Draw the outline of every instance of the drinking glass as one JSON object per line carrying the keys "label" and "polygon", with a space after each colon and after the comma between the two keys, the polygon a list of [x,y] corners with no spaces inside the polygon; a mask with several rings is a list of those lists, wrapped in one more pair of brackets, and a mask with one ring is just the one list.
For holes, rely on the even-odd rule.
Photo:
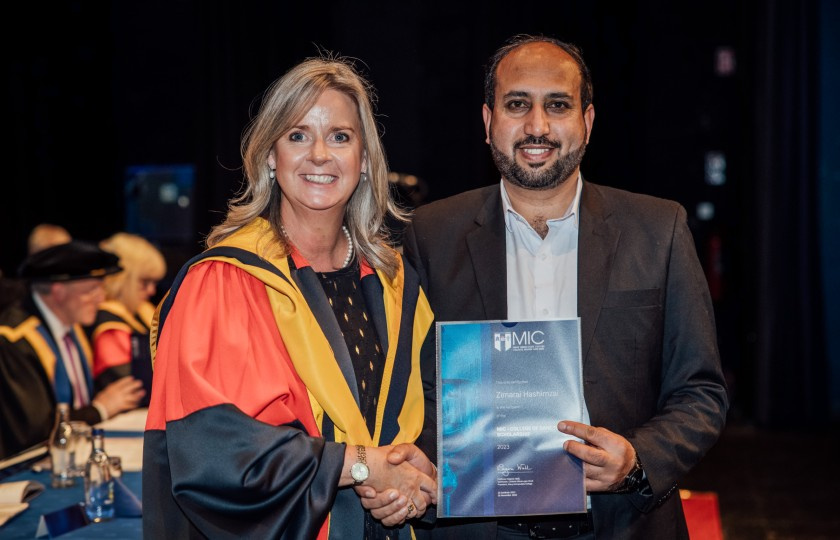
{"label": "drinking glass", "polygon": [[72,433],[70,445],[70,465],[71,475],[77,477],[83,477],[86,463],[92,449],[92,442],[91,435],[92,429],[90,425],[82,421],[71,421]]}

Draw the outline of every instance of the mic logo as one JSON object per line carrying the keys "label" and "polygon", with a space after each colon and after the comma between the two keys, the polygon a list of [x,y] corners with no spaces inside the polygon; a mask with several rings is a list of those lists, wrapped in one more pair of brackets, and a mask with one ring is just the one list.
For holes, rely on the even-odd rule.
{"label": "mic logo", "polygon": [[494,348],[499,351],[507,351],[512,347],[511,333],[508,332],[504,333],[494,333]]}
{"label": "mic logo", "polygon": [[537,330],[535,331],[509,332],[498,332],[494,333],[494,347],[497,351],[504,352],[512,349],[515,351],[525,351],[544,350],[545,337],[543,331]]}

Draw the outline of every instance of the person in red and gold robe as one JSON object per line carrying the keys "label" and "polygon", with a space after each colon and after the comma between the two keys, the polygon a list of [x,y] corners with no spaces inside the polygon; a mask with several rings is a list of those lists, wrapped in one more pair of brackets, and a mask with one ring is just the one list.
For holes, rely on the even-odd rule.
{"label": "person in red and gold robe", "polygon": [[[231,203],[227,217],[207,238],[208,249],[183,267],[156,312],[151,331],[154,377],[144,445],[143,484],[144,535],[148,538],[412,538],[410,522],[421,518],[436,500],[436,469],[415,442],[434,425],[427,421],[434,388],[421,379],[420,350],[434,319],[416,273],[388,243],[384,217],[406,218],[390,197],[384,154],[378,136],[367,86],[349,62],[338,59],[309,59],[294,67],[267,90],[261,109],[246,132],[242,148],[247,189]],[[389,504],[365,511],[360,497],[376,501],[387,492]]]}

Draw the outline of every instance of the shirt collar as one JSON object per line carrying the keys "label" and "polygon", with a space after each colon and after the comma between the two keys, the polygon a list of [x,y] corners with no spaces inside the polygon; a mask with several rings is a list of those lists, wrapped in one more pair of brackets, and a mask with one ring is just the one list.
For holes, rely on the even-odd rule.
{"label": "shirt collar", "polygon": [[[573,201],[561,217],[549,220],[548,223],[564,220],[573,215],[576,228],[579,224],[579,206],[582,187],[582,174],[579,172],[576,183],[576,191]],[[500,185],[502,204],[505,217],[505,227],[511,232],[513,224],[511,220],[517,219],[523,222],[528,223],[525,219],[513,209],[506,191],[504,180],[500,180]]]}
{"label": "shirt collar", "polygon": [[37,292],[32,292],[32,297],[37,307],[43,316],[44,322],[49,329],[55,340],[60,344],[67,332],[71,331],[72,327],[65,325],[46,304]]}

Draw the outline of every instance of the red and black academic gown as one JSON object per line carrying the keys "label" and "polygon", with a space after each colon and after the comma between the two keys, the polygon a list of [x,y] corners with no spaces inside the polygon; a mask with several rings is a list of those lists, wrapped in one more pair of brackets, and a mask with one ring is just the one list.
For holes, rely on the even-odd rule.
{"label": "red and black academic gown", "polygon": [[[0,458],[7,457],[46,440],[54,422],[56,400],[73,404],[73,389],[56,342],[33,301],[28,297],[20,307],[14,306],[9,308],[0,315],[0,421]],[[79,325],[73,325],[72,336],[78,348],[89,394],[92,395],[91,360],[91,349],[87,338]],[[97,410],[91,405],[71,410],[71,418],[97,424],[101,418]]]}
{"label": "red and black academic gown", "polygon": [[[424,400],[418,354],[433,317],[414,270],[403,265],[394,280],[363,265],[361,289],[387,357],[372,437],[359,410],[354,370],[342,335],[315,272],[296,255],[294,271],[285,257],[271,256],[273,234],[267,221],[258,219],[186,264],[158,309],[152,325],[153,389],[145,436],[143,475],[143,522],[145,538],[361,538],[364,514],[355,491],[336,487],[343,467],[345,443],[374,446],[416,441],[423,424]],[[410,538],[410,528],[395,529],[392,538]]]}
{"label": "red and black academic gown", "polygon": [[87,330],[93,347],[93,375],[96,388],[100,389],[121,378],[132,374],[132,360],[133,352],[132,341],[141,342],[144,347],[148,348],[150,327],[137,313],[131,313],[120,301],[110,300],[100,304],[94,324]]}
{"label": "red and black academic gown", "polygon": [[143,302],[136,313],[131,313],[124,304],[114,299],[101,303],[94,324],[86,329],[93,347],[93,374],[95,391],[99,391],[125,376],[135,376],[143,381],[146,394],[137,407],[147,407],[150,399],[151,386],[150,326],[155,308],[150,302]]}

